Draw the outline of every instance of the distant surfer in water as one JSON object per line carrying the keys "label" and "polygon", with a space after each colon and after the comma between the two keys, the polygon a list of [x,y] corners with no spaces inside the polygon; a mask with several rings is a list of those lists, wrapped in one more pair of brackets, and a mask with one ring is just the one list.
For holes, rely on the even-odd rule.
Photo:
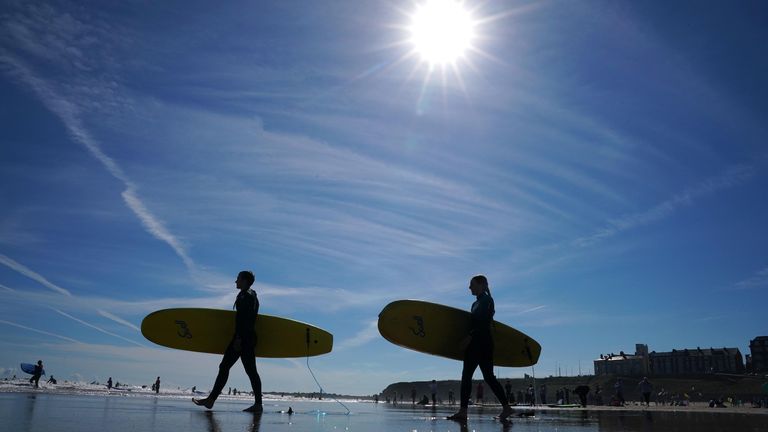
{"label": "distant surfer in water", "polygon": [[493,374],[493,355],[494,347],[491,329],[495,312],[494,302],[491,296],[487,279],[484,275],[477,275],[471,279],[469,287],[471,292],[477,299],[471,306],[471,326],[469,334],[461,344],[465,347],[460,394],[460,411],[447,418],[453,420],[466,421],[468,405],[472,387],[472,378],[475,370],[479,365],[484,380],[489,386],[503,407],[502,411],[498,417],[501,421],[505,421],[512,413],[506,396],[501,385]]}
{"label": "distant surfer in water", "polygon": [[256,293],[250,288],[256,279],[251,271],[241,271],[238,275],[235,286],[241,291],[237,296],[235,304],[236,312],[235,325],[235,333],[229,345],[219,366],[219,371],[213,388],[207,399],[192,399],[195,404],[211,409],[226,384],[230,369],[240,358],[251,383],[256,403],[243,411],[258,413],[263,412],[261,386],[261,381],[256,367],[254,350],[256,342],[254,327],[259,307],[259,303]]}

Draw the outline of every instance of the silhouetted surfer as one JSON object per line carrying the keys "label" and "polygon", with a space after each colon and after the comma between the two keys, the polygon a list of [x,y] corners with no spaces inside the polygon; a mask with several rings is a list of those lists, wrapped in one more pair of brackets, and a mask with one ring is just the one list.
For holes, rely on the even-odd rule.
{"label": "silhouetted surfer", "polygon": [[504,408],[498,417],[504,422],[512,412],[505,394],[501,385],[493,374],[493,355],[494,347],[491,329],[495,312],[494,302],[490,294],[487,278],[481,274],[471,278],[469,288],[472,294],[478,298],[471,307],[471,326],[469,334],[462,344],[466,346],[464,355],[460,396],[460,411],[447,418],[453,420],[466,421],[468,404],[472,388],[472,378],[475,370],[479,365],[485,381]]}
{"label": "silhouetted surfer", "polygon": [[237,275],[236,286],[240,291],[235,302],[236,314],[235,323],[236,321],[235,333],[232,340],[228,346],[219,367],[219,371],[213,389],[206,399],[192,399],[195,404],[211,409],[226,383],[229,375],[229,371],[239,357],[251,382],[255,403],[244,411],[259,413],[263,412],[261,388],[261,381],[256,368],[254,351],[256,342],[254,327],[259,307],[259,303],[256,293],[250,288],[256,279],[251,271],[242,271]]}
{"label": "silhouetted surfer", "polygon": [[39,387],[39,380],[42,374],[43,370],[43,364],[42,360],[39,360],[35,366],[33,375],[28,382],[33,383],[34,381],[34,387],[37,388]]}

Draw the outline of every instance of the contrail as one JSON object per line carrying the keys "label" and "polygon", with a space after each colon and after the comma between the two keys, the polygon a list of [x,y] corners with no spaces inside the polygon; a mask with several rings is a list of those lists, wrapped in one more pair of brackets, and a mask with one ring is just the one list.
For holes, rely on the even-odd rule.
{"label": "contrail", "polygon": [[67,290],[52,283],[42,276],[23,265],[8,257],[0,253],[0,263],[26,276],[31,279],[36,281],[50,289],[57,292],[69,296],[73,295]]}
{"label": "contrail", "polygon": [[45,106],[61,120],[72,139],[85,147],[92,156],[101,163],[110,174],[124,184],[125,188],[121,195],[128,208],[137,216],[147,231],[154,237],[168,244],[181,259],[190,271],[194,271],[194,263],[184,248],[175,236],[151,213],[137,195],[138,187],[126,174],[119,164],[104,152],[99,143],[82,124],[78,107],[70,101],[62,97],[43,80],[38,77],[20,60],[8,55],[2,55],[0,61],[11,67],[11,73],[23,82],[29,85]]}
{"label": "contrail", "polygon": [[79,344],[83,344],[80,341],[67,337],[52,333],[41,330],[36,329],[25,326],[19,324],[4,320],[0,320],[0,323],[35,332],[42,334],[56,337],[61,339]]}
{"label": "contrail", "polygon": [[106,334],[126,341],[139,346],[144,347],[146,346],[144,345],[124,337],[108,331],[82,320],[75,317],[55,308],[51,307],[50,309],[64,316],[84,325]]}
{"label": "contrail", "polygon": [[103,310],[98,309],[97,312],[104,317],[126,326],[140,332],[139,327],[115,315]]}

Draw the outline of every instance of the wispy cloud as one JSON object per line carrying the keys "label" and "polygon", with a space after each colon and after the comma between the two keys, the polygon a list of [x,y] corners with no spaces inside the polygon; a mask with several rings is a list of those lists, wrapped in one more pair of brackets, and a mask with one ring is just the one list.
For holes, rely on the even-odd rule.
{"label": "wispy cloud", "polygon": [[81,342],[72,338],[41,330],[29,327],[23,325],[8,321],[4,320],[0,320],[0,324],[1,323],[19,328],[37,333],[55,337],[66,341],[75,343],[80,344]]}
{"label": "wispy cloud", "polygon": [[113,314],[103,310],[96,310],[100,315],[104,317],[126,326],[139,332],[141,330],[135,325]]}
{"label": "wispy cloud", "polygon": [[519,312],[516,314],[520,315],[537,311],[546,308],[546,305],[539,305],[541,306],[537,306],[526,309]]}
{"label": "wispy cloud", "polygon": [[44,277],[25,266],[6,256],[7,255],[0,254],[0,264],[6,265],[8,267],[29,278],[38,282],[44,286],[54,291],[67,296],[72,296],[72,294],[67,290],[49,281]]}
{"label": "wispy cloud", "polygon": [[743,183],[755,175],[755,168],[747,165],[738,165],[728,168],[723,174],[708,179],[693,188],[687,189],[665,201],[643,212],[626,215],[610,221],[602,228],[590,235],[576,239],[571,243],[575,246],[582,247],[589,246],[623,232],[662,220],[670,216],[682,207],[692,205],[695,199],[704,197]]}
{"label": "wispy cloud", "polygon": [[371,341],[379,338],[378,325],[377,319],[369,322],[359,331],[353,336],[337,344],[337,350],[341,350],[361,346]]}
{"label": "wispy cloud", "polygon": [[[8,26],[0,35],[0,41],[14,49],[0,51],[0,66],[11,76],[27,85],[47,108],[63,123],[70,137],[85,148],[111,175],[122,183],[125,188],[121,195],[126,205],[140,221],[149,234],[167,244],[178,255],[189,270],[194,273],[196,266],[181,242],[147,207],[138,194],[138,185],[132,181],[120,165],[104,151],[99,141],[84,124],[82,113],[91,105],[118,103],[113,80],[85,82],[54,82],[46,80],[24,61],[12,54],[12,50],[20,50],[26,54],[43,59],[81,79],[85,75],[78,73],[97,67],[96,61],[82,54],[85,49],[95,53],[99,39],[92,34],[109,34],[109,30],[82,22],[65,13],[60,13],[51,6],[22,8],[17,14],[2,17],[3,27]],[[40,39],[37,34],[47,35],[46,44],[37,43]],[[88,38],[79,37],[84,33],[91,34]],[[110,50],[100,49],[102,55]],[[59,53],[66,52],[66,56]]]}
{"label": "wispy cloud", "polygon": [[158,239],[168,244],[182,260],[187,268],[191,271],[195,271],[195,266],[193,261],[177,237],[171,233],[159,219],[151,213],[137,195],[136,188],[133,183],[126,183],[127,188],[122,194],[125,201],[128,206],[140,220],[149,233]]}
{"label": "wispy cloud", "polygon": [[738,282],[732,285],[732,289],[739,290],[748,290],[765,287],[768,287],[768,266],[756,272],[755,274],[748,278]]}
{"label": "wispy cloud", "polygon": [[108,331],[95,325],[75,317],[64,312],[58,309],[51,307],[50,309],[72,320],[91,328],[108,335],[114,337],[118,338],[133,344],[140,346],[144,346],[144,345],[132,340]]}
{"label": "wispy cloud", "polygon": [[[81,295],[77,296],[66,297],[51,293],[24,291],[16,290],[5,295],[6,305],[15,304],[29,304],[55,307],[70,312],[87,313],[91,314],[95,311],[106,318],[111,318],[101,312],[109,314],[106,310],[118,310],[125,315],[142,315],[156,310],[175,307],[209,307],[228,309],[232,307],[233,299],[232,295],[200,297],[170,297],[132,300],[125,300]],[[137,327],[129,322],[127,326],[133,329]]]}

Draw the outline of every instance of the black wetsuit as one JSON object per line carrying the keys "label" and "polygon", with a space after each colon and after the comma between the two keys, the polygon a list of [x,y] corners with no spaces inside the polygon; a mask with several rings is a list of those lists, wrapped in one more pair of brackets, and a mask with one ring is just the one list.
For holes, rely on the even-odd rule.
{"label": "black wetsuit", "polygon": [[39,387],[39,380],[41,376],[43,369],[38,363],[35,367],[33,375],[28,382],[32,383],[34,382],[34,387]]}
{"label": "black wetsuit", "polygon": [[491,330],[495,310],[493,300],[489,293],[485,292],[478,296],[471,309],[471,326],[470,331],[471,341],[467,347],[464,354],[460,399],[461,407],[467,408],[472,388],[472,377],[476,368],[480,367],[484,379],[502,405],[507,405],[508,401],[501,385],[493,374],[493,357],[494,345]]}
{"label": "black wetsuit", "polygon": [[[227,381],[230,368],[240,359],[251,382],[256,404],[261,404],[262,400],[261,389],[261,381],[256,368],[254,351],[256,343],[256,336],[254,330],[254,326],[259,307],[259,302],[255,292],[250,289],[238,294],[235,304],[236,311],[235,326],[235,333],[229,345],[219,366],[219,372],[209,398],[217,399]],[[236,342],[239,338],[240,344],[240,350],[236,350]]]}

